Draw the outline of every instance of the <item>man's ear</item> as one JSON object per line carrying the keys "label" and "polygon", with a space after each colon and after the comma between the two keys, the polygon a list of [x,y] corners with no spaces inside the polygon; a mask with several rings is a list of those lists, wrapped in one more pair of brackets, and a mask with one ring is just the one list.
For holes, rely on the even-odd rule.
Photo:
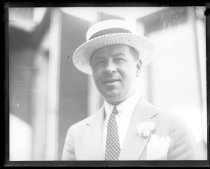
{"label": "man's ear", "polygon": [[136,67],[137,65],[137,76],[138,76],[142,66],[142,63],[140,59],[138,59],[137,63]]}
{"label": "man's ear", "polygon": [[138,59],[137,66],[137,67],[140,71],[142,64],[142,63],[140,59]]}

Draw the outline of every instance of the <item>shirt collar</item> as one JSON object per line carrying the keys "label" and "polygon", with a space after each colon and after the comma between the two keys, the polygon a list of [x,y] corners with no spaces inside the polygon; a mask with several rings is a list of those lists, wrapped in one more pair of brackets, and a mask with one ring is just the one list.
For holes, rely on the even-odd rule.
{"label": "shirt collar", "polygon": [[[120,114],[123,113],[132,113],[138,101],[140,96],[140,92],[138,90],[135,92],[125,100],[121,103],[117,105],[116,106],[117,109]],[[113,109],[114,105],[112,105],[106,101],[105,100],[104,105],[105,109],[106,117],[110,117],[109,116],[111,113]]]}

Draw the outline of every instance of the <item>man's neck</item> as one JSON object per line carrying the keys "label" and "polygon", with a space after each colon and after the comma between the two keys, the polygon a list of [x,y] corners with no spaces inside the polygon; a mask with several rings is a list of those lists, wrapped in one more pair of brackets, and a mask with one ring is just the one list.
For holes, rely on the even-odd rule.
{"label": "man's neck", "polygon": [[136,90],[134,91],[124,99],[119,101],[114,102],[112,101],[113,102],[106,100],[104,101],[111,105],[116,106],[122,104],[132,97],[138,97],[139,99],[140,95],[140,91],[138,90]]}

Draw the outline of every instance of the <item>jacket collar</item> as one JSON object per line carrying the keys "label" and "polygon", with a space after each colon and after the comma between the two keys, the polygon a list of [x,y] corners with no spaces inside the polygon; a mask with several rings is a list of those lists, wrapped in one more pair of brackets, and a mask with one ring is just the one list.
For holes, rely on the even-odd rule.
{"label": "jacket collar", "polygon": [[123,142],[122,150],[120,154],[119,160],[136,160],[140,158],[144,151],[146,147],[148,140],[148,138],[144,138],[140,137],[139,136],[137,132],[137,126],[142,123],[146,121],[149,121],[156,117],[158,114],[157,110],[156,112],[153,106],[145,100],[141,98],[138,103],[135,109],[131,118],[130,122],[125,139],[124,144]]}
{"label": "jacket collar", "polygon": [[[154,118],[158,115],[158,113],[154,107],[144,99],[140,98],[135,108],[130,121],[127,132],[121,151],[119,158],[119,160],[136,160],[140,158],[146,147],[148,141],[147,137],[146,139],[138,136],[137,130],[137,126],[142,123],[146,121],[152,120]],[[92,142],[88,143],[90,145],[86,145],[89,146],[92,150],[92,155],[95,156],[91,158],[95,159],[104,160],[103,147],[103,124],[105,116],[104,110],[104,106],[102,106],[102,108],[96,113],[86,121],[86,125],[89,127],[90,131],[89,135],[91,138]]]}

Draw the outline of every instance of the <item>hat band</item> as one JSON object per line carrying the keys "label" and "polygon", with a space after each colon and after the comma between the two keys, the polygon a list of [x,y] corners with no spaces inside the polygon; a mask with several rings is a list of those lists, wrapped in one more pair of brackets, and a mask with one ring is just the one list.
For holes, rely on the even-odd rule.
{"label": "hat band", "polygon": [[102,30],[98,32],[97,32],[90,37],[89,40],[90,40],[97,37],[108,34],[117,33],[132,33],[130,31],[125,29],[119,28],[112,28],[108,29]]}

